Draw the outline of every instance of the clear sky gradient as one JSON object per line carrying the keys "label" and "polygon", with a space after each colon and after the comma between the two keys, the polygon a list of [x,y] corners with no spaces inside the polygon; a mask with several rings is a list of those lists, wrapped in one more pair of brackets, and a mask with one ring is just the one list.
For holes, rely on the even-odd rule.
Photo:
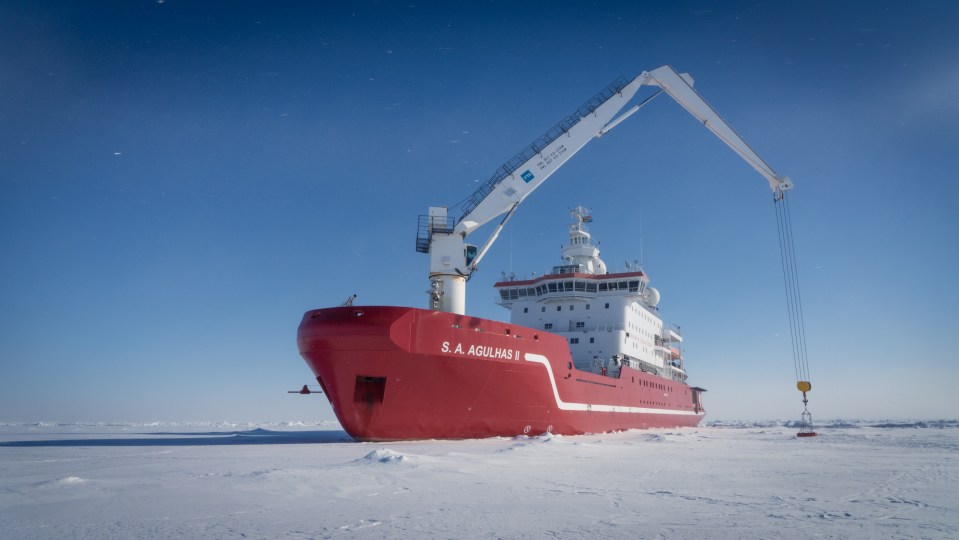
{"label": "clear sky gradient", "polygon": [[[286,395],[313,378],[296,351],[295,331],[304,310],[338,304],[355,292],[360,304],[426,306],[427,257],[414,251],[416,218],[431,205],[454,205],[468,195],[501,164],[611,81],[668,63],[694,76],[698,91],[778,170],[796,183],[790,195],[813,386],[810,408],[816,418],[955,418],[958,414],[959,287],[952,274],[959,265],[959,2],[933,2],[187,2],[3,2],[0,18],[0,421],[311,420],[334,417],[324,397]],[[570,206],[592,207],[593,232],[611,269],[638,258],[662,294],[662,315],[683,327],[690,382],[709,390],[705,397],[710,419],[797,418],[802,409],[794,378],[771,193],[765,181],[676,104],[663,97],[581,152],[525,202],[469,284],[468,313],[503,320],[491,286],[504,271],[523,275],[546,270],[558,260]]]}

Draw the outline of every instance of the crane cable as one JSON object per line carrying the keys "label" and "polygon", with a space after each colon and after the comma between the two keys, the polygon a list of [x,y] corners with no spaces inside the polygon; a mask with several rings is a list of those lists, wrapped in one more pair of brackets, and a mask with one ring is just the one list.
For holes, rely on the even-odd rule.
{"label": "crane cable", "polygon": [[801,418],[799,437],[815,436],[812,426],[812,419],[807,407],[808,403],[807,392],[811,391],[812,386],[810,380],[804,321],[791,219],[784,191],[778,191],[774,197],[774,205],[776,209],[778,234],[786,295],[793,358],[798,390],[802,392],[804,409]]}

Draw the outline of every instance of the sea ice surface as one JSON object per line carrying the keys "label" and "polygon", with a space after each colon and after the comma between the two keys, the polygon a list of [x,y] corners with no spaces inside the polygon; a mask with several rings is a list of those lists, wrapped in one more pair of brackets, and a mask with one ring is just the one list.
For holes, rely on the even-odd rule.
{"label": "sea ice surface", "polygon": [[887,422],[839,421],[817,427],[820,437],[798,439],[795,427],[779,422],[714,423],[696,428],[645,430],[567,437],[554,435],[476,440],[363,443],[353,441],[334,423],[0,424],[0,537],[21,539],[92,538],[586,538],[913,538],[948,539],[959,537],[959,491],[956,487],[959,421]]}

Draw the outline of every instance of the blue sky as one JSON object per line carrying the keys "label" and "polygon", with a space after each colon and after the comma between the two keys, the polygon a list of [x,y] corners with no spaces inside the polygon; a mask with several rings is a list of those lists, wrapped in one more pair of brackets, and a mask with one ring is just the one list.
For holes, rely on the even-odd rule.
{"label": "blue sky", "polygon": [[[611,81],[668,63],[694,76],[698,90],[796,188],[790,195],[806,321],[814,418],[956,418],[958,287],[951,274],[959,261],[956,175],[959,170],[959,4],[952,2],[349,2],[333,3],[167,2],[4,2],[0,13],[0,421],[307,420],[333,418],[325,399],[284,394],[312,379],[294,344],[303,311],[339,303],[355,292],[361,304],[426,306],[427,257],[414,251],[416,217],[432,205],[454,205],[511,156]],[[639,257],[662,296],[662,314],[683,327],[690,382],[708,388],[709,419],[795,418],[802,410],[794,382],[773,205],[766,182],[665,96],[583,150],[524,203],[469,285],[468,313],[503,320],[490,286],[502,272],[542,272],[558,259],[570,207],[581,203],[594,209],[593,232],[611,269]]]}

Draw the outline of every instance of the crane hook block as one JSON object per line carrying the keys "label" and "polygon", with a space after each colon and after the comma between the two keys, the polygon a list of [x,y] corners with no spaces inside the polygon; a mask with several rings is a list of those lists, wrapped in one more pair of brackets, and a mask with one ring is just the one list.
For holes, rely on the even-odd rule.
{"label": "crane hook block", "polygon": [[811,383],[807,381],[798,381],[797,383],[797,387],[799,391],[805,393],[811,391]]}

